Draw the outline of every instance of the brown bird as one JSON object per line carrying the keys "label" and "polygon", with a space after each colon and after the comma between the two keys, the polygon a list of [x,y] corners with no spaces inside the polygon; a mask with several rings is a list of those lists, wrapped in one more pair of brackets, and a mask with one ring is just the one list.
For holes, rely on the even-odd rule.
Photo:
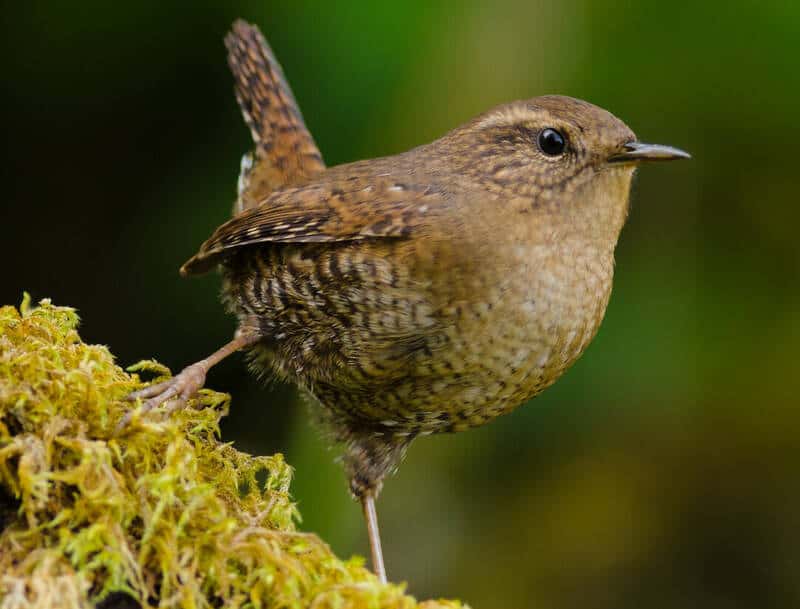
{"label": "brown bird", "polygon": [[623,122],[599,107],[569,97],[545,96],[498,106],[433,142],[399,155],[325,168],[276,60],[256,28],[238,21],[226,41],[238,99],[256,143],[255,162],[245,156],[235,216],[217,229],[180,271],[186,275],[222,268],[224,302],[240,323],[234,341],[169,380],[135,393],[131,398],[145,398],[144,412],[171,398],[184,402],[202,386],[209,368],[232,352],[247,348],[257,369],[294,382],[311,395],[344,451],[344,464],[352,494],[361,501],[366,518],[375,572],[386,580],[374,503],[387,474],[395,470],[411,442],[419,435],[459,431],[485,423],[532,398],[555,381],[582,354],[598,329],[611,293],[615,245],[626,218],[632,177],[639,162],[686,158],[690,155],[671,147],[641,143]]}

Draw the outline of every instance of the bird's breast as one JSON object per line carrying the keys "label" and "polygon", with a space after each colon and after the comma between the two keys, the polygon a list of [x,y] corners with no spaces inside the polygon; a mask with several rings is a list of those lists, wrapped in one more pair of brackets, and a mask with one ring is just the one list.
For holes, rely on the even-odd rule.
{"label": "bird's breast", "polygon": [[457,430],[482,424],[532,398],[560,377],[582,354],[596,333],[608,303],[613,273],[613,253],[598,250],[589,244],[564,242],[555,246],[517,245],[495,251],[496,257],[506,257],[506,261],[491,266],[506,269],[504,277],[475,278],[475,293],[481,297],[454,302],[442,311],[451,321],[447,326],[449,350],[440,357],[447,360],[454,373],[436,380],[432,388],[441,392],[440,404],[448,404],[451,410],[440,413],[443,430]]}

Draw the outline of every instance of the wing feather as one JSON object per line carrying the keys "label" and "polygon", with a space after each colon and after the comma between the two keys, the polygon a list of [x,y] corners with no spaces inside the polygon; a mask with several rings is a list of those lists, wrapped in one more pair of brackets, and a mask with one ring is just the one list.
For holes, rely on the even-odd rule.
{"label": "wing feather", "polygon": [[[272,194],[257,207],[246,210],[219,227],[201,247],[197,254],[184,264],[180,272],[185,275],[201,273],[211,269],[225,256],[241,248],[263,243],[311,243],[353,241],[375,238],[406,238],[435,206],[426,204],[426,200],[433,202],[434,187],[428,186],[423,188],[401,184],[387,176],[368,179],[353,177],[343,180],[325,180],[278,191]],[[442,202],[441,191],[435,200]]]}

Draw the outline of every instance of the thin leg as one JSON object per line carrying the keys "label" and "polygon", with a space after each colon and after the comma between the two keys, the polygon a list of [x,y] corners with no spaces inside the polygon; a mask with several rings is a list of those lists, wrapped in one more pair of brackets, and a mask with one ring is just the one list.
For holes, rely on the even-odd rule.
{"label": "thin leg", "polygon": [[364,516],[366,521],[371,551],[372,564],[374,572],[382,583],[386,583],[387,581],[383,558],[374,497],[372,494],[364,494],[361,499]]}
{"label": "thin leg", "polygon": [[[206,358],[184,368],[179,374],[168,380],[129,394],[125,399],[132,401],[139,399],[146,399],[141,408],[142,413],[148,412],[160,404],[170,400],[175,399],[179,404],[184,403],[196,393],[204,385],[207,372],[215,365],[233,353],[256,342],[259,338],[255,333],[239,332],[234,339]],[[117,434],[129,424],[135,411],[131,410],[123,416],[116,428]]]}

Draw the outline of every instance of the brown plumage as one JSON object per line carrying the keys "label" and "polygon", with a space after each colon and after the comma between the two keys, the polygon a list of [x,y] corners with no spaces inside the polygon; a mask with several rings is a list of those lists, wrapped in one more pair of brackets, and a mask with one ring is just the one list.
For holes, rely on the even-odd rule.
{"label": "brown plumage", "polygon": [[[604,110],[582,101],[560,96],[546,96],[497,107],[434,142],[399,155],[324,169],[297,110],[292,130],[253,127],[272,122],[253,108],[252,90],[267,89],[288,108],[297,108],[270,53],[267,62],[245,72],[259,75],[238,81],[239,100],[262,148],[274,177],[258,184],[286,184],[269,192],[245,190],[243,211],[217,229],[181,270],[187,275],[222,266],[224,301],[240,322],[236,341],[162,386],[138,395],[149,398],[148,407],[173,396],[187,397],[200,386],[208,367],[238,347],[251,349],[257,366],[298,384],[312,396],[345,451],[344,462],[352,493],[364,503],[377,571],[383,573],[373,501],[414,437],[461,430],[482,424],[532,398],[557,379],[581,355],[597,331],[610,296],[616,241],[626,218],[631,179],[638,161],[686,157],[685,153],[667,147],[639,144],[626,124]],[[260,102],[261,108],[273,113],[275,104]],[[295,144],[279,138],[291,131]]]}
{"label": "brown plumage", "polygon": [[258,28],[238,19],[225,39],[229,66],[234,76],[235,95],[255,144],[254,158],[249,154],[243,158],[238,197],[233,213],[257,206],[262,199],[278,188],[310,178],[324,171],[325,165],[315,142],[305,126],[301,113],[281,68],[268,44]]}

